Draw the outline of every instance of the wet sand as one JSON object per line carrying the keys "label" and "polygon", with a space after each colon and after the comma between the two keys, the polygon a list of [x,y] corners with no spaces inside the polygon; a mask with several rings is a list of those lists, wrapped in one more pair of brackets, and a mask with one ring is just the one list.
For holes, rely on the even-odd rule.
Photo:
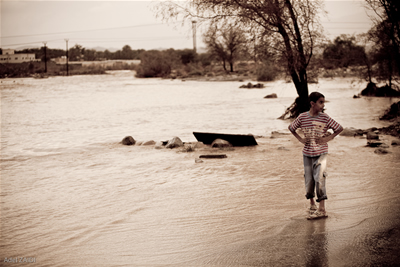
{"label": "wet sand", "polygon": [[[400,148],[396,146],[390,147],[390,155],[378,155],[374,153],[374,149],[361,146],[366,141],[364,138],[340,137],[340,141],[335,144],[328,163],[328,173],[333,173],[328,181],[329,198],[326,202],[329,217],[315,220],[307,220],[307,212],[305,208],[308,202],[304,199],[295,200],[291,209],[285,205],[273,215],[277,220],[290,214],[289,220],[283,223],[282,227],[262,230],[258,237],[250,242],[244,242],[206,262],[211,266],[400,266],[400,180],[399,165],[395,164],[400,162]],[[291,140],[283,144],[291,149],[299,146],[292,137]],[[395,137],[389,136],[380,136],[385,142],[390,142]],[[349,154],[343,151],[354,146],[354,155]],[[365,158],[365,164],[360,163],[360,156]],[[293,193],[298,196],[302,188]],[[302,211],[298,207],[305,207]],[[343,147],[337,147],[340,143]]]}
{"label": "wet sand", "polygon": [[278,234],[261,238],[250,243],[239,246],[234,250],[220,256],[220,258],[209,262],[211,266],[399,266],[400,260],[400,236],[399,213],[395,212],[392,217],[387,215],[384,218],[377,216],[363,220],[360,224],[353,226],[348,226],[344,218],[342,223],[336,214],[330,213],[329,218],[310,221],[300,216],[294,218]]}

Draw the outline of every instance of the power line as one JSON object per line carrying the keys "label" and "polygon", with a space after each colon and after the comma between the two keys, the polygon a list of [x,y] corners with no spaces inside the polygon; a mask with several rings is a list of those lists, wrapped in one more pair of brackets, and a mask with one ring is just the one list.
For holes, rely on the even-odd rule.
{"label": "power line", "polygon": [[67,34],[84,32],[97,31],[108,30],[123,29],[139,27],[144,27],[153,26],[166,25],[162,23],[154,23],[152,24],[147,24],[135,25],[118,27],[108,28],[95,29],[85,30],[74,31],[60,32],[47,33],[33,34],[22,35],[6,36],[1,36],[2,40],[4,38],[9,38],[26,37],[37,36],[52,35]]}
{"label": "power line", "polygon": [[358,29],[362,30],[367,28],[365,27],[327,27],[325,28],[329,30],[330,29]]}
{"label": "power line", "polygon": [[[144,38],[127,39],[125,38],[121,39],[109,38],[103,38],[97,39],[99,38],[91,39],[85,39],[79,38],[75,39],[75,38],[69,40],[76,43],[78,42],[93,43],[102,43],[123,42],[136,42],[157,41],[162,41],[167,40],[182,39],[186,37],[180,36],[171,36],[173,37],[160,38],[156,37],[144,39]],[[6,47],[20,45],[25,45],[32,44],[43,43],[43,41],[35,41],[37,42],[20,43],[16,43],[12,44],[2,45],[2,47]],[[51,42],[57,42],[64,41],[64,39],[55,39],[53,40],[47,41],[48,43]]]}
{"label": "power line", "polygon": [[325,23],[338,24],[368,24],[368,22],[335,22],[325,21],[321,21],[321,23]]}

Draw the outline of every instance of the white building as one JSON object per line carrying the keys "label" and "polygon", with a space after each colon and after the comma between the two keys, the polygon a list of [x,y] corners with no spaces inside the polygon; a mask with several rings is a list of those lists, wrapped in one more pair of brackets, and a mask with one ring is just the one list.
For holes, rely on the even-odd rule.
{"label": "white building", "polygon": [[4,54],[0,55],[0,63],[20,63],[24,62],[37,61],[35,57],[35,54],[15,54],[13,49],[3,49],[2,52]]}

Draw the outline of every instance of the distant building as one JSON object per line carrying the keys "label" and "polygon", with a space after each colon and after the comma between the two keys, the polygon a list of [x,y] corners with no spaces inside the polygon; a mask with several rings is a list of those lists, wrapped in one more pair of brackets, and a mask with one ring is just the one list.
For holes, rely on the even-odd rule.
{"label": "distant building", "polygon": [[57,64],[66,64],[67,60],[66,56],[61,56],[63,57],[54,58],[50,59],[53,61]]}
{"label": "distant building", "polygon": [[[125,64],[130,65],[139,65],[141,61],[139,60],[102,60],[98,61],[68,61],[68,64],[73,65],[80,65],[85,67],[90,66],[100,66],[105,68],[108,67],[121,67]],[[50,59],[53,61],[57,64],[66,64],[66,56],[62,56],[62,57]]]}
{"label": "distant building", "polygon": [[15,54],[13,49],[2,49],[2,55],[0,55],[0,63],[20,63],[34,61],[39,61],[35,59],[35,54]]}

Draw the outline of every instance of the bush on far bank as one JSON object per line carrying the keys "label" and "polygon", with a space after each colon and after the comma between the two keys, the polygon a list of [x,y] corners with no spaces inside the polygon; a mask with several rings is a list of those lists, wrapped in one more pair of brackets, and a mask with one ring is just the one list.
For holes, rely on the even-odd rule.
{"label": "bush on far bank", "polygon": [[273,64],[266,62],[259,65],[257,65],[256,70],[257,81],[272,81],[278,78],[279,72],[274,64]]}

